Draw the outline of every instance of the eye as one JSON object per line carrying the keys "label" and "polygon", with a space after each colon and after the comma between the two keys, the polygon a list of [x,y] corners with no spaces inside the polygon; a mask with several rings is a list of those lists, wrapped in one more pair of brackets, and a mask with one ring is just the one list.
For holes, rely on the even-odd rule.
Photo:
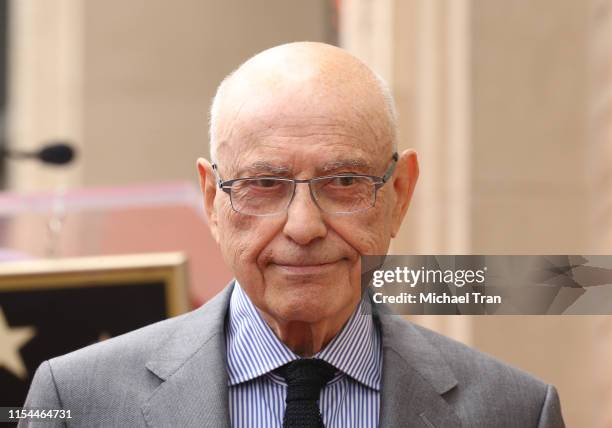
{"label": "eye", "polygon": [[356,178],[357,177],[349,176],[338,176],[340,177],[335,177],[332,182],[332,185],[340,187],[348,187],[354,184],[355,184]]}
{"label": "eye", "polygon": [[281,184],[279,180],[262,178],[262,179],[251,180],[250,185],[257,188],[265,188],[267,189],[272,188]]}

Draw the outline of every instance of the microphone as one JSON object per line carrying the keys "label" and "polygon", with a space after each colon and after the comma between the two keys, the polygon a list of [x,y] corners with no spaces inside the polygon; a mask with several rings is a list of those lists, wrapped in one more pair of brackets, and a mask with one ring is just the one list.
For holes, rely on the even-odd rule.
{"label": "microphone", "polygon": [[68,142],[57,141],[46,145],[37,151],[30,151],[10,150],[6,148],[0,148],[0,156],[3,157],[17,159],[30,159],[34,158],[44,163],[56,165],[61,165],[70,163],[75,158],[75,150]]}

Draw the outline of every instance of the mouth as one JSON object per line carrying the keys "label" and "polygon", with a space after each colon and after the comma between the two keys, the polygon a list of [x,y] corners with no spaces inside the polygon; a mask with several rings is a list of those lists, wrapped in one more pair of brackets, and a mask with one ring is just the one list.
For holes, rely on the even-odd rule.
{"label": "mouth", "polygon": [[278,268],[286,274],[293,275],[310,275],[326,273],[328,271],[334,269],[339,261],[333,261],[335,262],[317,263],[310,264],[306,263],[295,264],[289,263],[274,263],[273,265]]}

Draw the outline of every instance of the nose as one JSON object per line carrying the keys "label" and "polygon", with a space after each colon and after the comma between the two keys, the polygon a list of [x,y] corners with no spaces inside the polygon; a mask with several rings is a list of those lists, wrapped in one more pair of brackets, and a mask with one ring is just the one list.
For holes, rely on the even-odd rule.
{"label": "nose", "polygon": [[282,232],[289,238],[300,245],[306,245],[319,238],[324,238],[327,233],[327,226],[323,220],[321,211],[312,198],[307,184],[296,184],[295,195],[287,211],[287,218]]}

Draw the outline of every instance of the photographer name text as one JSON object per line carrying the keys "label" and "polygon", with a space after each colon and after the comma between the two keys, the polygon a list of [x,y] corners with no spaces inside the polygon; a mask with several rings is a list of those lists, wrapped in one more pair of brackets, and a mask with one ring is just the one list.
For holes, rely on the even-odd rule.
{"label": "photographer name text", "polygon": [[373,300],[375,304],[473,304],[502,304],[502,297],[498,295],[487,295],[483,293],[475,292],[468,292],[460,295],[456,295],[448,293],[440,293],[434,292],[413,294],[411,293],[403,292],[396,295],[387,295],[380,292],[373,293]]}

